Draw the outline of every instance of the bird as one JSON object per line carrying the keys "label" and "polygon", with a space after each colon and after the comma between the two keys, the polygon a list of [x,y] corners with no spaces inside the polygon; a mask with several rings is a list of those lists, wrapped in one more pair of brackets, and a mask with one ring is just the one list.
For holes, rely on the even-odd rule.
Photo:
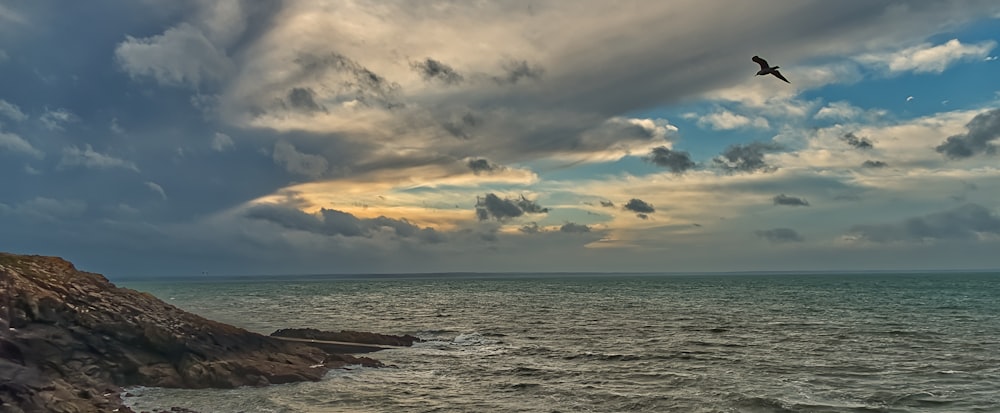
{"label": "bird", "polygon": [[779,66],[770,67],[766,60],[763,59],[758,56],[753,56],[752,60],[760,65],[761,69],[755,75],[764,75],[771,74],[785,82],[790,83],[778,70]]}

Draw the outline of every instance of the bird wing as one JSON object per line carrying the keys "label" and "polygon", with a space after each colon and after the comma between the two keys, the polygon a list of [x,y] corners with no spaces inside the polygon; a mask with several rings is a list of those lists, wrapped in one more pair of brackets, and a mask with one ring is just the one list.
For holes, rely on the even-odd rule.
{"label": "bird wing", "polygon": [[778,78],[786,82],[787,83],[791,83],[777,70],[775,70],[770,73],[772,74]]}
{"label": "bird wing", "polygon": [[752,60],[760,65],[762,69],[768,69],[769,67],[767,61],[763,59],[758,56],[753,56]]}

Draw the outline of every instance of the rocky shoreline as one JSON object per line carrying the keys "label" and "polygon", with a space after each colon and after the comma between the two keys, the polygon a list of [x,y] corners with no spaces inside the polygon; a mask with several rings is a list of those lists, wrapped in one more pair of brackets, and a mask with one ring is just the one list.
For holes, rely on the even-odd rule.
{"label": "rocky shoreline", "polygon": [[[0,412],[131,412],[121,401],[122,387],[147,386],[181,388],[227,388],[320,380],[328,370],[349,365],[382,366],[377,360],[329,351],[330,347],[266,336],[214,321],[186,312],[145,293],[116,286],[99,274],[79,271],[69,262],[57,257],[31,256],[0,253]],[[336,341],[368,340],[369,344],[411,345],[417,337],[353,332],[335,333],[309,329],[277,331],[287,337],[337,337]]]}

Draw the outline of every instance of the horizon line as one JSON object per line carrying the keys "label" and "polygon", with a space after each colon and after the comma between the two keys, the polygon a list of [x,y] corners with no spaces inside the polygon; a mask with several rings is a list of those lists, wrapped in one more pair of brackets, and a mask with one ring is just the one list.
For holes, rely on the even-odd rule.
{"label": "horizon line", "polygon": [[240,279],[314,278],[404,278],[411,277],[420,278],[478,276],[482,277],[501,276],[590,276],[612,275],[633,276],[690,276],[713,275],[805,275],[880,274],[916,274],[940,272],[949,273],[983,273],[1000,272],[1000,268],[971,268],[961,269],[953,268],[951,269],[869,269],[847,270],[744,270],[722,271],[438,271],[416,272],[383,272],[361,273],[353,272],[335,273],[241,274],[211,274],[207,273],[183,275],[162,275],[106,277],[110,280],[120,280],[124,281],[164,279],[205,280]]}

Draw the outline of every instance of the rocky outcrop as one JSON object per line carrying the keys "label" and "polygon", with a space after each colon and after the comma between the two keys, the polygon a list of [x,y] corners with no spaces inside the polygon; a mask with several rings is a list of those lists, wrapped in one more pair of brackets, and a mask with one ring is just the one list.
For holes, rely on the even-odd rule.
{"label": "rocky outcrop", "polygon": [[328,353],[305,344],[279,340],[206,319],[171,306],[149,294],[115,286],[101,275],[79,271],[69,262],[55,257],[25,256],[0,253],[0,412],[126,412],[119,395],[122,387],[136,385],[187,388],[253,386],[320,379],[329,369],[349,364],[379,365],[376,360]]}
{"label": "rocky outcrop", "polygon": [[411,346],[415,342],[419,342],[420,338],[410,335],[403,335],[403,336],[345,330],[339,332],[325,331],[309,328],[290,328],[286,329],[280,329],[272,333],[271,336],[304,339],[345,342],[392,346]]}

